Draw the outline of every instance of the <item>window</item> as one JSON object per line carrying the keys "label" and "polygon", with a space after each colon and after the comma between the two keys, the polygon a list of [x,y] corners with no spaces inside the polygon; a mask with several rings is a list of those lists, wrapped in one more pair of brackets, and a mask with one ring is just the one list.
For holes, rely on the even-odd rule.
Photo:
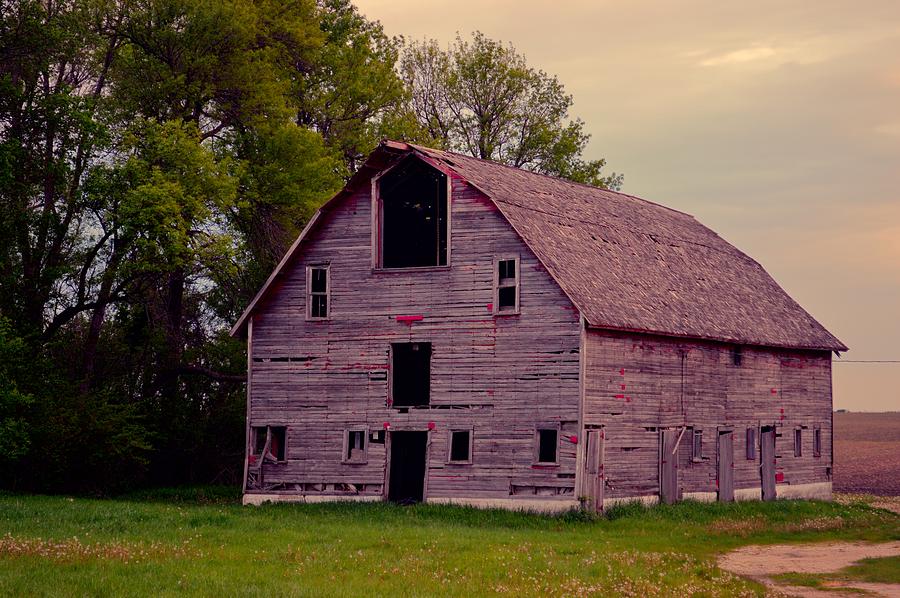
{"label": "window", "polygon": [[471,452],[472,452],[472,431],[467,429],[465,430],[451,430],[449,440],[449,449],[448,462],[452,463],[467,464],[472,462]]}
{"label": "window", "polygon": [[494,313],[519,313],[519,258],[514,258],[495,259],[495,274]]}
{"label": "window", "polygon": [[377,249],[376,266],[387,269],[444,266],[448,264],[448,241],[449,225],[448,184],[446,175],[417,158],[409,158],[392,168],[377,181],[377,211],[378,217],[376,245]]}
{"label": "window", "polygon": [[756,435],[757,429],[752,427],[746,429],[746,460],[756,460]]}
{"label": "window", "polygon": [[813,457],[821,457],[821,428],[815,427],[813,434]]}
{"label": "window", "polygon": [[799,427],[794,430],[794,457],[802,457],[802,431]]}
{"label": "window", "polygon": [[692,450],[691,454],[692,458],[692,461],[701,461],[703,457],[702,456],[702,430],[694,428],[692,432]]}
{"label": "window", "polygon": [[330,280],[328,267],[324,266],[311,266],[307,268],[307,319],[327,319],[329,316],[330,300]]}
{"label": "window", "polygon": [[[286,427],[280,426],[255,426],[251,428],[251,445],[253,449],[252,454],[258,456],[279,462],[286,460]],[[268,450],[265,449],[268,442]]]}
{"label": "window", "polygon": [[742,347],[737,346],[732,348],[731,352],[732,362],[734,366],[742,366],[742,360],[743,356]]}
{"label": "window", "polygon": [[367,463],[367,429],[363,428],[346,430],[344,436],[343,462],[348,463]]}
{"label": "window", "polygon": [[556,464],[558,461],[558,439],[559,433],[558,428],[541,428],[537,430],[537,463],[542,464]]}
{"label": "window", "polygon": [[391,375],[390,404],[395,407],[426,406],[430,401],[430,365],[432,350],[431,343],[393,343],[391,347]]}

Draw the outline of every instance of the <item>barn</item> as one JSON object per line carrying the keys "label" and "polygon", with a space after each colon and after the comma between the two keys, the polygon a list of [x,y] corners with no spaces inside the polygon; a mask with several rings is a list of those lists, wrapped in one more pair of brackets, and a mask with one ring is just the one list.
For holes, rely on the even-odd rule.
{"label": "barn", "polygon": [[549,511],[579,507],[595,511],[620,501],[733,500],[831,496],[832,469],[831,354],[847,348],[783,291],[759,264],[687,214],[638,198],[461,155],[387,140],[374,151],[345,187],[316,213],[231,331],[248,342],[247,424],[244,502],[349,500],[444,503]]}

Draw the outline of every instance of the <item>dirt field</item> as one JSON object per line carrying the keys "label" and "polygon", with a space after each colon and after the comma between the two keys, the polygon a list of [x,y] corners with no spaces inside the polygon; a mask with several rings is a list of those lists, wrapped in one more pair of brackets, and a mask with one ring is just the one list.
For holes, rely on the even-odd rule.
{"label": "dirt field", "polygon": [[883,413],[834,413],[834,489],[839,492],[865,493],[886,496],[900,496],[900,412]]}

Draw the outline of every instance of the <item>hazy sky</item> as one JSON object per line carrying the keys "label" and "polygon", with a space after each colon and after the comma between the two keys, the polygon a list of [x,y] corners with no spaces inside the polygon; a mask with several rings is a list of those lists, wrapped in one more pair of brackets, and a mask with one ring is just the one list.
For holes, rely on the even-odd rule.
{"label": "hazy sky", "polygon": [[[444,43],[478,29],[490,37],[513,43],[532,65],[558,76],[575,99],[573,115],[583,118],[593,136],[586,157],[606,157],[612,170],[625,173],[625,191],[690,213],[758,261],[808,311],[851,348],[845,360],[900,360],[900,13],[900,0],[822,0],[798,2],[758,0],[750,4],[704,0],[603,2],[595,0],[355,0],[365,16],[382,21],[387,33],[414,39],[432,37]],[[853,410],[900,410],[900,364],[834,364],[834,405]]]}

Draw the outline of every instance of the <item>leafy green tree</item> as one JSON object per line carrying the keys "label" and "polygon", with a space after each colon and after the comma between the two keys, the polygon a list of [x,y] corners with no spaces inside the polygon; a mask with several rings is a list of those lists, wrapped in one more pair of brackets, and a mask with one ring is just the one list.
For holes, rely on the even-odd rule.
{"label": "leafy green tree", "polygon": [[622,175],[601,175],[605,160],[583,160],[582,155],[589,138],[580,119],[570,120],[568,116],[573,100],[556,77],[531,67],[512,45],[504,45],[476,32],[470,42],[458,37],[446,51],[433,40],[411,43],[404,50],[399,69],[411,93],[410,106],[420,125],[430,137],[441,141],[448,149],[534,171],[594,185],[616,189],[622,185]]}

